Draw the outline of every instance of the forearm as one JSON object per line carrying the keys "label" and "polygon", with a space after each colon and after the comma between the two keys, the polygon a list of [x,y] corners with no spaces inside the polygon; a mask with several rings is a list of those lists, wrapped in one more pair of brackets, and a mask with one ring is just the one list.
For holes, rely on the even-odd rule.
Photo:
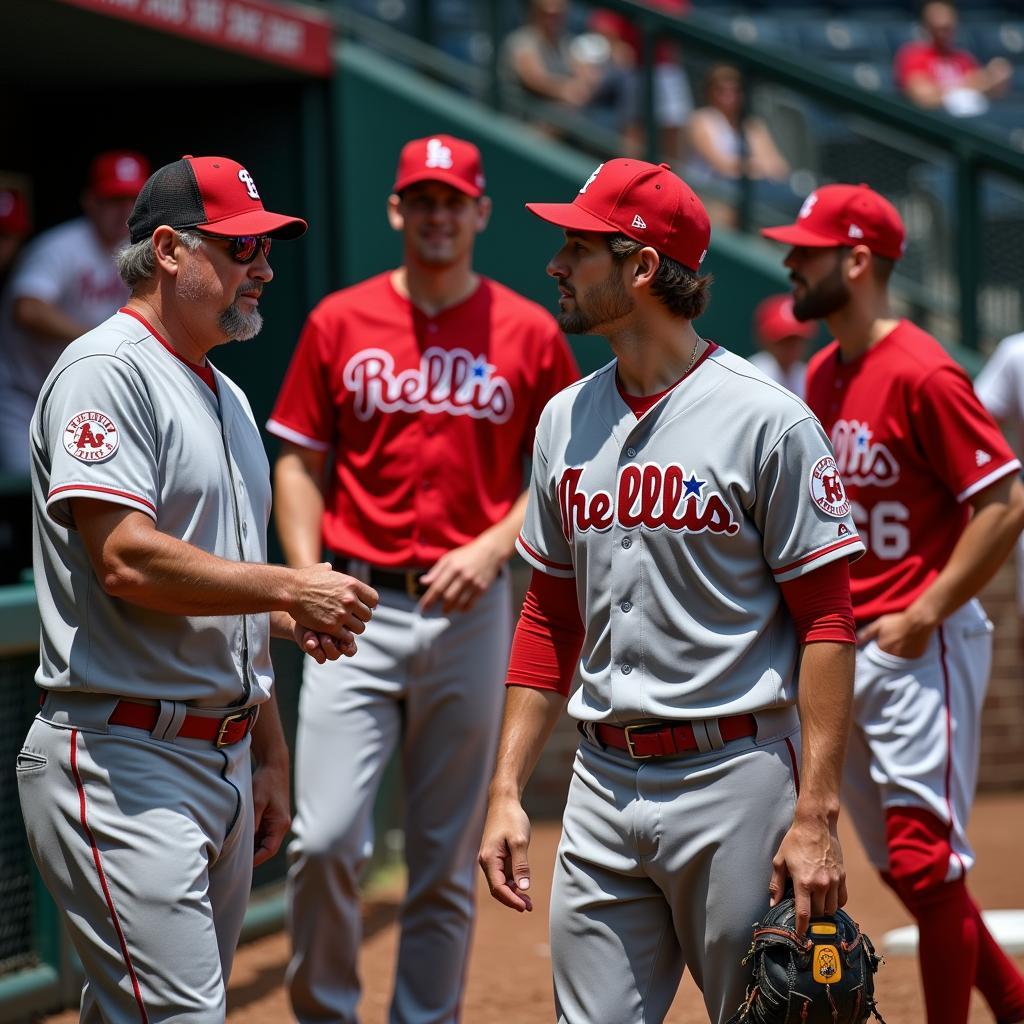
{"label": "forearm", "polygon": [[557,692],[537,690],[518,686],[509,686],[506,690],[506,700],[501,735],[495,769],[490,786],[490,800],[509,798],[521,801],[523,792],[551,732],[565,705],[565,698]]}
{"label": "forearm", "polygon": [[257,765],[261,767],[269,766],[287,770],[290,758],[281,723],[276,696],[276,691],[272,690],[270,698],[260,706],[259,715],[251,736],[252,752]]}
{"label": "forearm", "polygon": [[[170,614],[201,616],[251,614],[270,611],[283,612],[294,606],[299,585],[293,570],[281,566],[230,561],[211,554],[185,542],[154,530],[128,538],[112,536],[110,557],[104,558],[103,588],[112,595],[149,609]],[[279,616],[275,626],[285,622]]]}
{"label": "forearm", "polygon": [[324,501],[321,483],[305,465],[298,454],[284,454],[277,460],[274,473],[274,516],[276,529],[288,564],[297,567],[313,564],[321,560],[321,526],[324,509]]}
{"label": "forearm", "polygon": [[855,651],[854,644],[818,642],[808,644],[803,648],[799,684],[799,708],[802,738],[801,777],[796,816],[810,816],[833,824],[838,819],[840,786],[851,715]]}
{"label": "forearm", "polygon": [[1006,490],[1005,500],[994,500],[975,510],[945,566],[925,592],[906,611],[911,621],[934,629],[953,612],[977,594],[994,575],[1013,548],[1024,524],[1021,499],[1022,485],[1015,480]]}
{"label": "forearm", "polygon": [[18,327],[35,336],[50,341],[57,341],[68,343],[85,333],[87,328],[58,307],[42,299],[25,296],[14,301],[13,318]]}
{"label": "forearm", "polygon": [[503,561],[509,560],[515,550],[515,543],[523,527],[528,499],[528,491],[524,490],[509,511],[504,517],[481,534],[479,538],[488,540],[494,547],[497,556]]}

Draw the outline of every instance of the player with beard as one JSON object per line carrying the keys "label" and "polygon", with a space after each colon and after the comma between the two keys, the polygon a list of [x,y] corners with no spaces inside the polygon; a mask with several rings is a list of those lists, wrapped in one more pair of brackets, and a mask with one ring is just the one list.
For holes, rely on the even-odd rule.
{"label": "player with beard", "polygon": [[319,562],[323,543],[338,566],[370,583],[381,592],[374,635],[346,671],[305,672],[300,705],[296,766],[297,817],[288,890],[293,953],[286,980],[297,1020],[354,1022],[360,993],[356,965],[360,941],[359,878],[371,847],[373,802],[384,770],[396,747],[402,755],[408,880],[390,1019],[396,1023],[457,1020],[474,904],[474,860],[482,824],[487,773],[495,748],[511,629],[508,561],[524,515],[523,468],[546,400],[578,376],[568,346],[549,313],[473,270],[473,244],[491,216],[479,151],[470,142],[439,135],[410,141],[403,149],[386,216],[404,246],[401,266],[326,297],[309,316],[267,429],[283,441],[275,472],[275,519],[290,565]]}
{"label": "player with beard", "polygon": [[1024,1021],[1024,979],[993,939],[967,889],[966,874],[975,859],[965,833],[978,769],[981,712],[992,658],[992,627],[975,597],[1012,548],[1024,524],[1024,489],[1016,478],[1020,465],[975,395],[968,377],[933,337],[892,313],[887,284],[904,247],[904,227],[894,206],[865,185],[829,185],[810,195],[794,224],[765,230],[764,236],[792,246],[785,260],[793,283],[794,313],[800,320],[823,318],[836,339],[809,362],[806,400],[829,433],[867,554],[851,566],[851,588],[859,641],[854,698],[854,723],[842,794],[870,858],[919,923],[921,967],[928,1024],[966,1024],[972,987],[978,987],[1001,1024]]}
{"label": "player with beard", "polygon": [[31,426],[35,577],[41,624],[39,683],[44,699],[16,763],[28,841],[84,967],[81,1020],[223,1022],[227,979],[248,902],[252,867],[274,855],[289,826],[289,759],[273,696],[269,636],[291,638],[316,661],[352,654],[377,598],[371,588],[322,564],[293,569],[265,564],[271,486],[263,443],[244,393],[208,361],[207,352],[233,339],[253,337],[261,325],[256,298],[274,275],[268,261],[271,238],[297,238],[306,222],[265,210],[249,171],[226,157],[186,157],[158,169],[145,183],[128,221],[132,243],[120,252],[116,266],[131,295],[122,309],[66,347],[42,387]]}
{"label": "player with beard", "polygon": [[551,891],[551,947],[558,1020],[564,1024],[663,1020],[685,969],[695,978],[712,1024],[724,1024],[743,999],[750,972],[741,965],[753,924],[792,882],[801,932],[812,914],[832,913],[847,897],[836,825],[854,662],[847,561],[861,550],[827,440],[805,405],[738,357],[698,335],[693,323],[707,308],[710,279],[698,272],[711,238],[707,212],[693,191],[664,165],[617,158],[598,167],[571,203],[528,204],[534,214],[565,229],[564,242],[547,265],[559,291],[559,323],[566,331],[606,336],[616,359],[549,401],[537,428],[528,510],[517,548],[534,570],[512,648],[504,721],[479,859],[494,898],[515,911],[532,910],[528,823],[522,792],[567,698],[575,669],[583,681],[567,705],[581,732]]}

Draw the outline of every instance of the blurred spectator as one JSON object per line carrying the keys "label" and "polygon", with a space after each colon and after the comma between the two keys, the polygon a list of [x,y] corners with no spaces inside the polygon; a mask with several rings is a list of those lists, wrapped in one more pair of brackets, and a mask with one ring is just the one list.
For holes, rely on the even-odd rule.
{"label": "blurred spectator", "polygon": [[798,201],[787,184],[790,167],[778,150],[767,126],[761,118],[744,114],[745,101],[742,78],[737,68],[727,65],[716,65],[708,74],[704,87],[706,105],[695,111],[690,120],[689,132],[691,149],[686,178],[693,188],[708,190],[708,196],[702,195],[713,218],[725,224],[735,224],[734,208],[738,201],[741,170],[745,167],[746,175],[755,184],[755,196],[788,211]]}
{"label": "blurred spectator", "polygon": [[28,474],[28,426],[39,390],[65,345],[112,315],[129,295],[114,266],[112,256],[127,239],[126,221],[139,191],[149,174],[149,163],[137,153],[107,152],[94,158],[81,200],[84,216],[47,230],[27,246],[8,283],[0,309],[0,437],[0,472]]}
{"label": "blurred spectator", "polygon": [[[974,385],[978,397],[1007,435],[1018,457],[1024,457],[1024,332],[1003,338],[975,380]],[[1017,565],[1018,569],[1017,596],[1020,613],[1024,617],[1024,534],[1017,544]]]}
{"label": "blurred spectator", "polygon": [[791,294],[779,294],[767,298],[760,303],[754,313],[755,340],[760,350],[752,355],[749,361],[768,377],[803,399],[806,370],[805,356],[808,343],[818,331],[815,322],[802,322],[796,319],[793,312],[793,300]]}
{"label": "blurred spectator", "polygon": [[[610,49],[599,36],[573,38],[565,30],[568,0],[531,0],[527,24],[514,31],[505,39],[502,64],[506,84],[554,107],[583,115],[606,129],[620,133],[636,118],[637,104],[635,82],[628,69],[616,61]],[[554,132],[558,127],[545,122],[543,111],[531,102],[522,113]],[[595,41],[601,45],[596,49],[586,44]]]}
{"label": "blurred spectator", "polygon": [[31,224],[26,197],[21,190],[13,186],[0,186],[0,290],[4,286],[14,262],[24,240],[31,231]]}
{"label": "blurred spectator", "polygon": [[[662,158],[671,161],[681,161],[684,155],[685,127],[694,107],[689,81],[682,67],[681,50],[678,44],[666,38],[656,40],[654,51],[654,110],[658,133],[659,152]],[[641,96],[639,78],[643,60],[643,39],[640,31],[625,15],[606,9],[597,9],[588,22],[589,28],[606,39],[617,62],[630,70],[637,78],[636,93]],[[688,13],[691,8],[690,0],[645,0],[647,7],[679,16]],[[634,150],[640,152],[643,137],[641,124],[628,128]]]}
{"label": "blurred spectator", "polygon": [[905,43],[896,54],[894,65],[895,83],[913,103],[925,108],[943,108],[953,116],[974,116],[982,114],[989,108],[988,98],[1005,94],[1012,77],[1012,66],[1002,57],[993,58],[983,67],[971,53],[954,47],[958,18],[954,5],[943,0],[935,0],[922,5],[920,21],[925,40]]}

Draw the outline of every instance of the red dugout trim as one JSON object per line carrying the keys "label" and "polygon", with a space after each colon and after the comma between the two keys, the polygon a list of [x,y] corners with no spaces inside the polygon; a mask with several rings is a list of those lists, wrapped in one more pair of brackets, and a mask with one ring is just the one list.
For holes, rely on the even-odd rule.
{"label": "red dugout trim", "polygon": [[87,804],[84,786],[78,767],[77,739],[78,729],[72,729],[71,734],[70,765],[79,796],[81,824],[92,850],[93,858],[110,917],[119,942],[123,959],[131,981],[142,1024],[148,1024],[149,1019],[145,1007],[136,973],[128,950],[127,943],[112,898],[102,863],[100,852],[87,817]]}
{"label": "red dugout trim", "polygon": [[156,515],[156,507],[148,500],[140,496],[121,490],[98,485],[84,484],[70,484],[58,487],[52,490],[47,497],[48,502],[58,494],[68,491],[84,491],[97,492],[131,499],[145,506]]}
{"label": "red dugout trim", "polygon": [[794,562],[771,571],[776,576],[792,570],[815,560],[825,555],[842,548],[854,544],[861,544],[860,538],[857,534],[853,534],[848,538],[821,549]]}

